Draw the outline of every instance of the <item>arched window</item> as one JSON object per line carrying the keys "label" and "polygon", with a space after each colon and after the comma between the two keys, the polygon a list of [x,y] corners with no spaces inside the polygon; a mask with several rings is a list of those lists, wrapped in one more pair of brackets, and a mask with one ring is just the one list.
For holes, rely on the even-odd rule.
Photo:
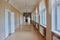
{"label": "arched window", "polygon": [[45,28],[46,26],[46,8],[44,4],[42,3],[40,3],[40,9],[39,7],[40,11],[40,25],[44,26]]}
{"label": "arched window", "polygon": [[60,0],[52,0],[52,31],[56,31],[60,32]]}

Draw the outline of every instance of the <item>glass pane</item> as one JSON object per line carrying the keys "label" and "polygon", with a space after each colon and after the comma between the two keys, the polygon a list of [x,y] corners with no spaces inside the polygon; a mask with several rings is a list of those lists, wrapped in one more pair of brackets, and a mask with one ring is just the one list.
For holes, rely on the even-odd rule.
{"label": "glass pane", "polygon": [[45,12],[45,27],[46,25],[46,18],[47,20],[46,15],[46,9]]}
{"label": "glass pane", "polygon": [[43,25],[46,26],[46,11],[44,9],[43,16]]}
{"label": "glass pane", "polygon": [[38,24],[38,11],[36,7],[36,21]]}
{"label": "glass pane", "polygon": [[42,26],[43,22],[43,15],[44,14],[40,13],[40,23]]}
{"label": "glass pane", "polygon": [[41,2],[40,7],[40,25],[44,24],[43,23],[43,18],[42,9],[43,7]]}
{"label": "glass pane", "polygon": [[46,26],[46,14],[45,5],[43,3],[39,6],[41,6],[40,9],[40,24],[44,26]]}
{"label": "glass pane", "polygon": [[55,12],[56,14],[55,9],[56,11],[55,6],[55,0],[52,0],[52,31],[55,31],[56,26],[55,25],[55,21],[56,23],[55,18]]}
{"label": "glass pane", "polygon": [[60,32],[60,4],[58,4],[57,9],[57,30],[59,30]]}
{"label": "glass pane", "polygon": [[13,27],[15,27],[14,22],[14,14],[15,13],[11,12],[11,33],[14,33],[15,32],[15,28]]}

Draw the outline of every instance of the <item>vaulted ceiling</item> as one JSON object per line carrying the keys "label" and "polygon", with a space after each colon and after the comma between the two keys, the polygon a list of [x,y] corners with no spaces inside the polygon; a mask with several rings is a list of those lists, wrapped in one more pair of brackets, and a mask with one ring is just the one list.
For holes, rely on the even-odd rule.
{"label": "vaulted ceiling", "polygon": [[40,0],[9,0],[8,2],[21,12],[32,12],[32,11],[36,5]]}

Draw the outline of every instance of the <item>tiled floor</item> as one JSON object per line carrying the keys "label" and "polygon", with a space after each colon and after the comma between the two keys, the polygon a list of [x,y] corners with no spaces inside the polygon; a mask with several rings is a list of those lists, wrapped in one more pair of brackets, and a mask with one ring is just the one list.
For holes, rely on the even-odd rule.
{"label": "tiled floor", "polygon": [[27,23],[27,24],[20,25],[20,28],[16,29],[16,32],[14,33],[5,40],[40,40],[39,36],[38,35],[35,31],[33,26],[32,25]]}

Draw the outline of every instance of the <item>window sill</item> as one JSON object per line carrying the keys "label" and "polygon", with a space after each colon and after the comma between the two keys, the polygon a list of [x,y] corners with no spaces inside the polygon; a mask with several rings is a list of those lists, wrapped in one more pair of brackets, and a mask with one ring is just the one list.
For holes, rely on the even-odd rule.
{"label": "window sill", "polygon": [[59,36],[60,36],[60,32],[54,30],[53,32],[52,30],[53,33],[58,35]]}
{"label": "window sill", "polygon": [[43,26],[45,28],[48,26],[42,25],[39,26]]}

